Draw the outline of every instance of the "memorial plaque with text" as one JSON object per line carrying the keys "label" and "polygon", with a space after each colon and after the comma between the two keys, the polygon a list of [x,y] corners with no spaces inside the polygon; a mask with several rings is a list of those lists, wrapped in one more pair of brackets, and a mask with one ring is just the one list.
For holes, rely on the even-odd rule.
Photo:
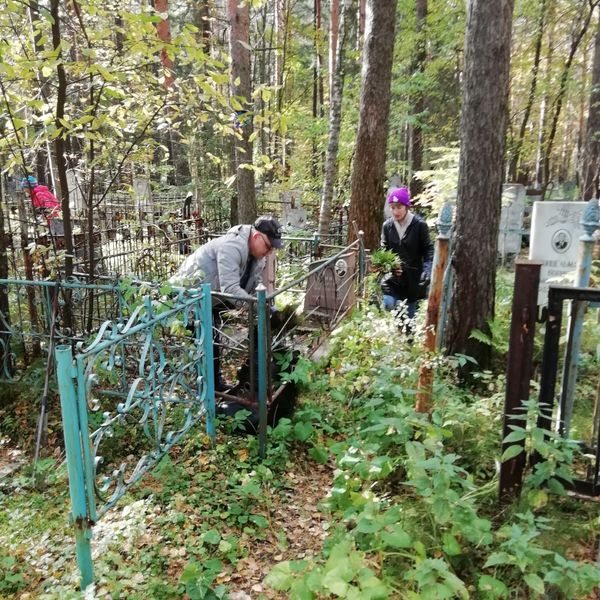
{"label": "memorial plaque with text", "polygon": [[585,202],[536,201],[533,206],[529,259],[543,261],[541,272],[538,299],[538,305],[545,305],[547,301],[548,285],[553,282],[565,283],[565,276],[575,271],[577,264],[577,260],[579,245],[579,238],[583,232],[580,222],[586,206]]}

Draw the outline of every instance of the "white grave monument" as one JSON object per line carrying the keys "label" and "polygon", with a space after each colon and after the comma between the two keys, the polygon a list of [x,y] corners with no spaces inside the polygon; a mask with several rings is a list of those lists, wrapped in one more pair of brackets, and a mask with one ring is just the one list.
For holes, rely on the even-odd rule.
{"label": "white grave monument", "polygon": [[133,190],[137,208],[140,215],[143,213],[149,214],[153,214],[153,203],[150,182],[148,179],[134,177],[133,182]]}
{"label": "white grave monument", "polygon": [[283,227],[304,228],[307,222],[307,210],[301,207],[301,190],[292,190],[282,194],[283,205],[282,216],[282,223]]}
{"label": "white grave monument", "polygon": [[580,222],[587,202],[556,201],[536,201],[533,206],[529,259],[542,261],[538,299],[538,305],[546,305],[549,283],[558,282],[568,274],[576,270],[579,245],[579,238],[583,232]]}
{"label": "white grave monument", "polygon": [[518,254],[521,249],[521,243],[526,190],[524,186],[520,184],[504,184],[502,194],[502,203],[498,242],[498,248],[499,254],[503,257],[510,255]]}

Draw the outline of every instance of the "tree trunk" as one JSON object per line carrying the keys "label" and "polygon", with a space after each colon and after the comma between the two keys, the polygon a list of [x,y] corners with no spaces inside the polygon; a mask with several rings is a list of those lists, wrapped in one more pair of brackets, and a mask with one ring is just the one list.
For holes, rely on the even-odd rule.
{"label": "tree trunk", "polygon": [[[312,117],[315,120],[324,116],[324,107],[323,109],[324,96],[322,67],[323,61],[321,50],[321,0],[314,0],[313,10],[314,44],[313,71]],[[317,180],[322,169],[322,154],[319,150],[315,139],[313,137],[311,164],[311,174],[313,181]]]}
{"label": "tree trunk", "polygon": [[318,231],[321,236],[329,234],[331,215],[331,206],[335,182],[337,175],[337,159],[341,121],[341,109],[343,93],[344,76],[343,69],[343,58],[349,18],[351,11],[351,0],[344,0],[341,16],[339,20],[339,31],[337,37],[337,46],[336,50],[337,60],[334,77],[333,88],[330,105],[330,124],[325,166],[325,174],[321,200]]}
{"label": "tree trunk", "polygon": [[470,338],[472,331],[478,329],[489,332],[488,322],[494,315],[495,280],[503,169],[503,162],[508,106],[510,53],[513,0],[473,0],[468,9],[465,39],[465,61],[461,123],[461,152],[460,156],[455,240],[452,260],[453,276],[453,291],[449,317],[447,341],[449,354],[467,354],[477,360],[480,368],[487,368],[490,356],[490,347]]}
{"label": "tree trunk", "polygon": [[[68,184],[66,171],[65,138],[61,135],[57,135],[54,142],[57,165],[56,165],[60,187],[61,203],[64,231],[65,262],[64,275],[67,280],[73,275],[73,268],[74,250]],[[58,61],[56,66],[57,80],[55,123],[57,131],[61,131],[63,126],[60,120],[64,119],[67,94],[67,81],[63,61]],[[61,21],[59,10],[60,0],[51,0],[52,32],[53,48],[60,58],[61,52],[61,36],[60,25]],[[69,291],[64,290],[65,298],[63,314],[63,323],[64,327],[71,330],[71,335],[75,334]]]}
{"label": "tree trunk", "polygon": [[535,43],[534,57],[532,69],[532,76],[528,98],[515,145],[513,155],[510,163],[509,176],[511,181],[519,181],[519,166],[520,156],[532,108],[534,103],[537,86],[538,75],[545,24],[546,10],[546,0],[541,0],[539,10],[540,10]]}
{"label": "tree trunk", "polygon": [[356,239],[355,222],[358,230],[363,230],[366,248],[375,249],[379,244],[382,215],[382,200],[384,196],[384,184],[391,88],[392,65],[393,61],[396,0],[370,0],[368,5],[364,49],[363,72],[360,105],[360,113],[355,154],[351,180],[351,200],[349,216],[349,241]]}
{"label": "tree trunk", "polygon": [[168,53],[166,46],[171,43],[171,37],[170,22],[168,17],[169,9],[169,4],[168,0],[154,0],[154,7],[156,12],[162,15],[161,21],[157,23],[156,28],[158,37],[164,45],[160,51],[160,62],[164,71],[164,86],[167,90],[171,88],[175,80],[174,75],[173,62]]}
{"label": "tree trunk", "polygon": [[600,19],[599,17],[594,43],[594,53],[592,71],[592,77],[588,116],[585,135],[581,180],[583,201],[599,197],[600,179]]}
{"label": "tree trunk", "polygon": [[[277,90],[277,112],[281,114],[282,110],[284,97],[284,87],[285,83],[284,79],[286,62],[288,45],[288,32],[289,14],[290,8],[287,0],[276,0],[276,41],[277,45],[276,56],[276,66],[275,70]],[[287,159],[286,154],[286,137],[284,132],[279,131],[280,143],[280,149],[281,151],[280,158],[284,173]]]}
{"label": "tree trunk", "polygon": [[[4,285],[0,285],[0,314],[3,318],[0,321],[0,373],[3,378],[12,375],[12,366],[9,358],[10,354],[10,334],[8,330],[11,322],[10,318],[8,286]],[[0,182],[0,278],[4,279],[8,279],[9,275],[8,244],[9,238],[5,231],[4,220],[5,201],[4,200],[4,187],[3,182]]]}
{"label": "tree trunk", "polygon": [[550,164],[554,141],[556,136],[557,128],[568,83],[571,67],[577,50],[588,28],[593,13],[600,0],[586,0],[584,10],[578,17],[581,21],[581,25],[578,31],[574,35],[571,42],[569,53],[563,67],[560,80],[559,89],[553,105],[554,112],[550,129],[543,152],[543,187],[544,192],[550,183],[551,171]]}
{"label": "tree trunk", "polygon": [[[45,148],[39,147],[36,152],[36,168],[35,170],[38,181],[50,183],[51,187],[56,189],[56,185],[54,179],[54,172],[52,168],[52,156],[49,144],[46,142]],[[38,26],[40,19],[38,2],[34,1],[29,3],[29,13],[33,39],[34,48],[36,56],[42,56],[44,51],[43,38],[41,30]],[[40,66],[37,77],[39,84],[42,97],[47,103],[51,95],[51,90],[48,78],[43,75],[41,65]],[[41,134],[44,128],[40,125],[36,125],[37,132],[36,136]]]}
{"label": "tree trunk", "polygon": [[230,26],[230,53],[232,62],[231,75],[231,96],[240,105],[240,109],[236,111],[236,126],[237,132],[234,138],[237,193],[237,217],[240,223],[251,223],[256,219],[257,211],[255,192],[254,172],[252,168],[253,154],[253,146],[250,140],[253,127],[253,117],[251,99],[251,64],[249,28],[249,19],[250,11],[248,3],[240,4],[238,0],[228,0],[228,18]]}
{"label": "tree trunk", "polygon": [[[419,90],[417,96],[413,109],[414,116],[411,132],[411,169],[410,190],[413,197],[421,193],[423,188],[423,184],[421,180],[415,178],[414,174],[418,171],[422,170],[423,160],[423,135],[422,120],[425,109],[425,97],[423,91]],[[425,71],[426,53],[426,36],[427,0],[417,0],[416,5],[416,18],[417,46],[415,56],[415,63],[413,69],[413,73],[421,74]]]}
{"label": "tree trunk", "polygon": [[200,32],[200,36],[204,53],[208,56],[211,54],[212,40],[213,35],[211,18],[212,2],[211,0],[203,0],[198,3],[196,10],[196,20]]}
{"label": "tree trunk", "polygon": [[330,102],[333,95],[334,83],[334,74],[336,70],[337,53],[338,45],[338,33],[340,29],[339,18],[340,20],[340,0],[330,0],[330,22],[329,45],[329,90]]}
{"label": "tree trunk", "polygon": [[356,45],[356,49],[359,53],[362,49],[362,46],[365,29],[366,9],[366,0],[358,0],[357,15],[357,30]]}

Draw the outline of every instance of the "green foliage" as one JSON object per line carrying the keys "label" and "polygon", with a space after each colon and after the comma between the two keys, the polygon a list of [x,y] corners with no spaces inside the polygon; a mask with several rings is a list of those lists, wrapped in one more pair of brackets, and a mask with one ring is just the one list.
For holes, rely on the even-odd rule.
{"label": "green foliage", "polygon": [[[285,434],[306,445],[307,453],[314,457],[314,439],[324,435],[330,438],[319,446],[337,465],[331,490],[323,505],[330,513],[330,536],[320,557],[302,561],[284,561],[273,568],[266,583],[294,598],[337,597],[369,597],[360,580],[361,567],[373,574],[374,592],[406,598],[466,598],[471,597],[508,598],[517,592],[534,598],[551,590],[567,597],[582,597],[594,588],[593,578],[600,574],[596,566],[563,556],[553,538],[561,520],[534,514],[548,505],[548,490],[563,493],[562,482],[569,481],[575,445],[552,433],[543,436],[537,425],[538,409],[534,402],[524,406],[523,427],[514,427],[507,441],[526,441],[527,450],[540,452],[541,459],[527,476],[520,512],[498,515],[496,503],[497,483],[495,460],[500,447],[504,378],[485,371],[477,376],[489,397],[476,397],[457,386],[454,374],[460,360],[434,358],[438,374],[431,420],[413,410],[413,388],[422,358],[401,343],[387,330],[386,315],[355,314],[337,335],[324,385],[317,373],[309,385],[317,394],[325,394],[334,406],[314,404],[311,417],[312,429],[300,423],[287,425]],[[342,572],[334,560],[342,555],[346,556]],[[328,433],[325,424],[334,429]]]}
{"label": "green foliage", "polygon": [[379,273],[389,273],[400,266],[400,261],[398,256],[392,250],[378,249],[373,252],[371,256],[371,267]]}

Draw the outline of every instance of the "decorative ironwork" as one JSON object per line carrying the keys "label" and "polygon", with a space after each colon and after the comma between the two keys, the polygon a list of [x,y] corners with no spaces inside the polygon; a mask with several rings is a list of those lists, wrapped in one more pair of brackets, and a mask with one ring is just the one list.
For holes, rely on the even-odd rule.
{"label": "decorative ironwork", "polygon": [[[181,291],[174,299],[153,299],[147,295],[127,320],[119,319],[105,322],[90,345],[79,344],[74,359],[70,345],[57,347],[56,354],[67,455],[70,482],[74,520],[88,529],[108,510],[201,419],[205,418],[208,435],[214,439],[214,388],[212,324],[210,287],[206,285],[200,290]],[[84,535],[78,536],[78,557],[84,586],[91,569],[88,560],[90,535],[84,531]],[[142,450],[139,458],[131,460],[134,450]],[[74,448],[69,449],[69,439],[75,437]],[[125,443],[119,447],[114,442],[117,438]],[[75,508],[84,505],[84,515]]]}

